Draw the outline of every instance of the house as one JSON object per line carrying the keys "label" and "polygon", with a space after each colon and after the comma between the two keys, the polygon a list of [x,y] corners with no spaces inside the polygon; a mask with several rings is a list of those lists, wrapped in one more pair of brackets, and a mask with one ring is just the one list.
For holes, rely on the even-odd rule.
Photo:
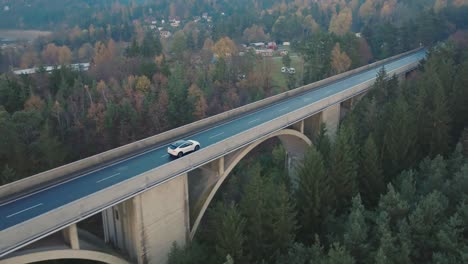
{"label": "house", "polygon": [[167,31],[160,31],[160,37],[163,38],[169,38],[171,36],[171,32]]}
{"label": "house", "polygon": [[153,30],[157,28],[156,25],[150,25],[150,29]]}
{"label": "house", "polygon": [[290,46],[290,42],[283,42],[283,46]]}
{"label": "house", "polygon": [[261,50],[257,50],[255,51],[257,55],[261,55],[263,57],[271,57],[273,56],[273,52],[275,52],[271,49],[263,49]]}
{"label": "house", "polygon": [[207,14],[206,12],[202,14],[202,18],[206,20],[208,19],[208,12]]}
{"label": "house", "polygon": [[276,42],[268,42],[267,47],[269,49],[275,50],[277,49],[277,45]]}
{"label": "house", "polygon": [[265,48],[265,43],[261,42],[256,42],[258,43],[252,43],[249,45],[257,49],[261,49]]}
{"label": "house", "polygon": [[357,38],[361,38],[362,36],[363,35],[359,32],[357,33],[355,33],[355,35]]}
{"label": "house", "polygon": [[[41,69],[36,67],[27,69],[17,70],[13,71],[13,73],[17,75],[21,75],[25,74],[26,75],[33,74],[40,70],[44,70],[45,72],[49,73],[56,69],[60,69],[61,68],[60,64],[59,66],[46,66]],[[71,64],[67,66],[72,70],[77,71],[88,71],[90,66],[90,63],[77,63],[75,64]]]}
{"label": "house", "polygon": [[180,21],[176,21],[178,20],[171,22],[170,26],[171,25],[173,27],[178,27],[180,25]]}

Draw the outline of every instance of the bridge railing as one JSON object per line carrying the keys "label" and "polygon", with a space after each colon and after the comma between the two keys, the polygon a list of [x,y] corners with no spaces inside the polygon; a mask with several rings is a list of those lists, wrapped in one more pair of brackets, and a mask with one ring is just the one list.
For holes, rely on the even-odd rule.
{"label": "bridge railing", "polygon": [[[0,256],[4,255],[17,248],[41,238],[59,229],[88,217],[156,186],[160,185],[176,177],[217,158],[251,143],[307,117],[322,111],[328,107],[345,100],[365,91],[370,87],[374,80],[370,80],[291,112],[228,138],[210,146],[200,149],[196,155],[188,155],[139,175],[82,198],[15,226],[11,227],[0,232]],[[414,63],[401,68],[395,73],[404,72],[417,67],[418,63]],[[51,221],[51,219],[58,220],[60,221]]]}

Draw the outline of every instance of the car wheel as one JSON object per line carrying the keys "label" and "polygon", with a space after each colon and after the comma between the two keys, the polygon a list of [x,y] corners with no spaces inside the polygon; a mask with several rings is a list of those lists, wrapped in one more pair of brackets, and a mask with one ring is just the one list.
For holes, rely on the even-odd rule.
{"label": "car wheel", "polygon": [[195,147],[195,151],[199,150],[200,148],[200,146],[198,145],[196,146]]}
{"label": "car wheel", "polygon": [[183,152],[179,152],[177,156],[179,157],[179,158],[183,156]]}

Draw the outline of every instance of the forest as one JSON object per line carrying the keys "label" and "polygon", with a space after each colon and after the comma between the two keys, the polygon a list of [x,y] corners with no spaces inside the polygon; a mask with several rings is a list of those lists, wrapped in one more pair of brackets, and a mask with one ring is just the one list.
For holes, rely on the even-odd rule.
{"label": "forest", "polygon": [[[464,0],[181,0],[75,0],[36,0],[18,1],[0,0],[0,29],[34,29],[51,31],[52,35],[40,37],[31,42],[0,43],[0,186],[206,117],[422,46],[431,51],[418,70],[401,83],[382,69],[373,88],[344,119],[336,136],[330,137],[325,126],[313,139],[314,143],[298,171],[298,177],[292,181],[284,166],[284,150],[274,140],[262,146],[235,170],[210,207],[194,242],[184,247],[175,244],[168,260],[171,264],[201,263],[468,263],[468,163],[466,159],[468,152],[468,1]],[[289,42],[290,46],[280,46],[289,54],[264,58],[247,46],[254,42]],[[89,70],[76,71],[69,66],[74,63],[90,63]],[[296,67],[298,73],[285,75],[279,72],[281,66]],[[35,67],[36,73],[16,75],[13,70]],[[180,26],[170,26],[169,20],[180,21]],[[46,72],[46,66],[56,67],[50,72]]]}
{"label": "forest", "polygon": [[[126,4],[115,1],[108,4],[104,1],[101,7],[89,12],[94,20],[82,24],[64,23],[48,37],[41,37],[33,42],[0,49],[0,99],[0,133],[3,138],[0,149],[0,184],[7,183],[150,136],[193,121],[206,117],[390,56],[424,45],[429,46],[447,38],[459,48],[467,47],[467,8],[463,2],[455,1],[435,9],[425,1],[415,1],[411,4],[395,1],[391,8],[386,6],[387,1],[344,2],[334,1],[312,2],[242,1],[211,5],[207,10],[213,17],[213,23],[188,21],[168,39],[163,38],[144,24],[150,14],[135,11],[152,9],[152,3],[131,2]],[[240,52],[242,42],[280,40],[291,40],[291,56],[286,55],[280,61],[259,56],[250,50]],[[179,3],[160,1],[167,9],[166,15],[179,15],[181,19],[198,13]],[[300,74],[279,77],[278,71],[281,65],[289,66],[293,63],[299,68]],[[416,10],[424,4],[423,10],[405,18],[396,18],[399,5],[404,5],[411,10]],[[74,71],[66,65],[78,62],[91,62],[90,71]],[[29,75],[14,75],[9,69],[37,67],[37,73]],[[64,66],[46,74],[42,67],[47,65]],[[353,10],[351,19],[340,20],[341,14],[349,9]],[[164,9],[153,9],[152,20],[162,16]],[[247,12],[240,10],[250,5],[256,6]],[[360,28],[361,34],[354,34],[352,28]],[[225,10],[224,18],[214,11]],[[384,16],[389,8],[392,15]],[[30,1],[33,6],[41,1]],[[133,19],[123,14],[134,14]],[[179,108],[182,103],[188,107]]]}
{"label": "forest", "polygon": [[468,259],[468,155],[468,108],[466,104],[468,93],[468,54],[448,44],[443,44],[433,49],[415,77],[401,83],[382,69],[373,88],[343,120],[335,139],[329,137],[324,126],[314,139],[314,146],[310,147],[295,179],[291,179],[285,169],[284,152],[278,142],[272,142],[241,164],[216,196],[193,243],[184,248],[174,245],[169,257],[169,264],[199,263],[286,263],[290,264],[323,263],[466,263]]}

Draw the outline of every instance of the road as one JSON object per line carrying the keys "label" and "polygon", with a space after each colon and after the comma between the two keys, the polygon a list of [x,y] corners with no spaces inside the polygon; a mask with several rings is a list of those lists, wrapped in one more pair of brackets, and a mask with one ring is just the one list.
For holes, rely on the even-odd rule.
{"label": "road", "polygon": [[[8,228],[76,200],[130,178],[136,176],[170,162],[174,160],[166,153],[166,146],[156,148],[96,170],[79,176],[55,186],[49,187],[24,197],[0,205],[0,231]],[[241,132],[300,108],[374,78],[380,68],[375,68],[308,92],[270,106],[253,113],[243,116],[229,122],[192,135],[189,138],[200,142],[202,147],[209,146]],[[395,70],[406,65],[420,60],[426,56],[424,50],[385,64],[386,71],[390,73]],[[188,155],[197,155],[196,152]],[[179,139],[174,137],[174,141]]]}

